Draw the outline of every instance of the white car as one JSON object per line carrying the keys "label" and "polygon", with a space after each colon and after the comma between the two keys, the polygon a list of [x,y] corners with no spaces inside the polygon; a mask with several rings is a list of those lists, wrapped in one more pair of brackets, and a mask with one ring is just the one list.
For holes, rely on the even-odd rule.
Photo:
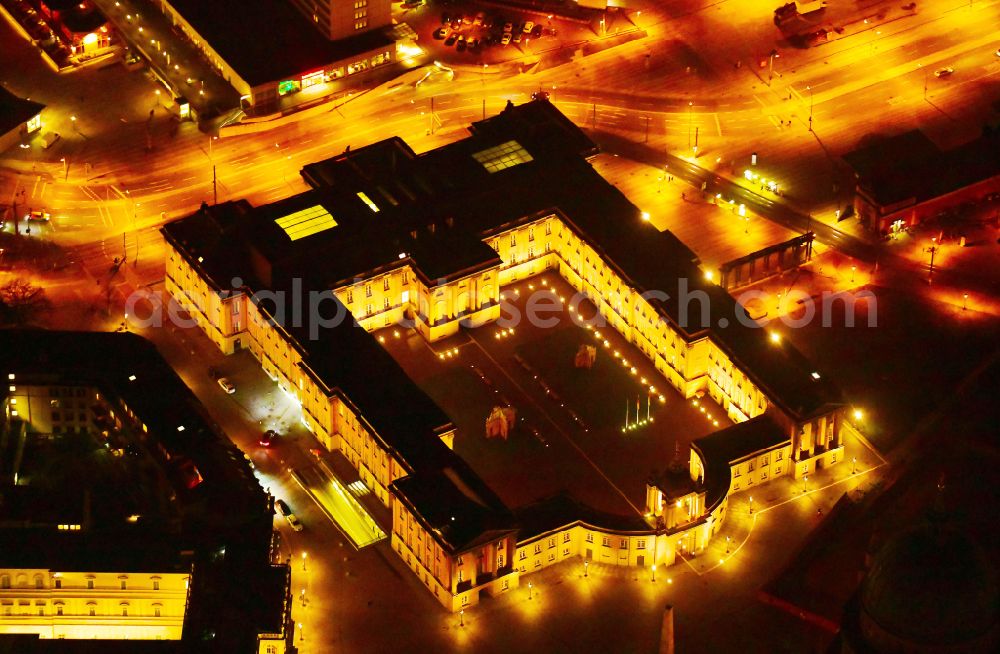
{"label": "white car", "polygon": [[526,21],[522,29],[523,33],[528,34],[530,34],[535,24],[531,21]]}
{"label": "white car", "polygon": [[303,530],[303,525],[291,510],[285,501],[280,499],[276,499],[274,504],[276,512],[283,517],[284,517],[294,531],[298,532]]}
{"label": "white car", "polygon": [[944,67],[946,68],[941,68],[935,71],[934,74],[936,77],[941,78],[948,77],[954,73],[954,69],[950,67]]}
{"label": "white car", "polygon": [[227,377],[222,377],[217,380],[218,385],[228,394],[234,394],[236,391],[236,387]]}

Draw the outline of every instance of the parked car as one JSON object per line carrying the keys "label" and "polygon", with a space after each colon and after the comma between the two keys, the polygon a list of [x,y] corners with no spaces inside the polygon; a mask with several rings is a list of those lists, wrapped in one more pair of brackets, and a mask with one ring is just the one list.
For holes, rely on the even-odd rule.
{"label": "parked car", "polygon": [[935,77],[941,78],[948,77],[954,73],[954,69],[951,67],[946,67],[938,69],[934,72]]}
{"label": "parked car", "polygon": [[268,430],[264,432],[259,440],[259,444],[263,447],[273,447],[277,443],[279,436],[275,430]]}
{"label": "parked car", "polygon": [[460,52],[465,50],[467,45],[466,36],[464,35],[460,35],[456,43],[456,50]]}
{"label": "parked car", "polygon": [[480,46],[480,40],[477,38],[470,38],[467,42],[467,47],[469,51],[477,51]]}
{"label": "parked car", "polygon": [[433,38],[437,40],[441,40],[446,38],[450,30],[446,27],[441,27],[436,30],[433,34]]}
{"label": "parked car", "polygon": [[39,210],[34,210],[25,215],[24,219],[27,221],[44,222],[48,222],[51,217],[50,213],[45,211]]}
{"label": "parked car", "polygon": [[458,32],[453,32],[445,39],[444,44],[446,46],[450,46],[454,45],[458,37]]}
{"label": "parked car", "polygon": [[543,33],[543,26],[539,24],[535,24],[531,31],[531,36],[534,38],[540,38]]}
{"label": "parked car", "polygon": [[234,394],[236,391],[236,387],[227,377],[222,377],[217,380],[218,385],[228,394]]}
{"label": "parked car", "polygon": [[505,22],[503,28],[503,32],[506,33],[511,33],[513,29],[513,24],[510,22]]}
{"label": "parked car", "polygon": [[484,20],[485,16],[484,12],[478,12],[473,20],[472,25],[479,26],[483,25]]}
{"label": "parked car", "polygon": [[502,37],[501,40],[501,45],[504,46],[508,45],[511,42],[512,38],[512,34],[509,32],[505,32]]}
{"label": "parked car", "polygon": [[518,32],[514,34],[513,35],[513,39],[512,39],[515,44],[520,43],[521,39],[522,41],[523,32]]}
{"label": "parked car", "polygon": [[285,501],[281,499],[277,499],[275,502],[275,509],[278,514],[285,518],[293,530],[297,532],[303,530],[303,526],[300,520],[295,515]]}
{"label": "parked car", "polygon": [[528,21],[524,23],[522,28],[522,32],[526,34],[530,34],[536,24],[532,21]]}
{"label": "parked car", "polygon": [[457,30],[461,28],[462,26],[462,22],[461,17],[457,17],[452,20],[452,21],[450,25],[453,30]]}

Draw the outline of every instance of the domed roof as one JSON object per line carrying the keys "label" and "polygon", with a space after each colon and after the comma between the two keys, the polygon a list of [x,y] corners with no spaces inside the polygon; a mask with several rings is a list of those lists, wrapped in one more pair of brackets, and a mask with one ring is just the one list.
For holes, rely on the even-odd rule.
{"label": "domed roof", "polygon": [[996,627],[1000,613],[1000,596],[994,571],[986,555],[974,540],[961,531],[939,524],[924,524],[895,536],[877,554],[861,588],[861,607],[863,612],[880,627],[897,638],[914,643],[941,645],[967,643],[982,636]]}

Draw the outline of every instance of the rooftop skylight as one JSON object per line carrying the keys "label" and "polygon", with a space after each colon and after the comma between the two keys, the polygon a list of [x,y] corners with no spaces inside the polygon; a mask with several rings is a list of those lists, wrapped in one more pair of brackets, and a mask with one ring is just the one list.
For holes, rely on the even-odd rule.
{"label": "rooftop skylight", "polygon": [[488,172],[492,173],[524,163],[531,162],[533,158],[515,139],[473,154],[474,158],[485,167]]}
{"label": "rooftop skylight", "polygon": [[326,230],[336,226],[337,222],[327,210],[319,204],[274,220],[281,227],[292,241],[298,240]]}

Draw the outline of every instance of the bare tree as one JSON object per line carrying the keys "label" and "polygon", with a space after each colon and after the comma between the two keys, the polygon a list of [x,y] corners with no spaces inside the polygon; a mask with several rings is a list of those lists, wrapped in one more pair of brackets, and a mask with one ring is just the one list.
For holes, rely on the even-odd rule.
{"label": "bare tree", "polygon": [[48,302],[43,288],[36,286],[21,278],[16,278],[0,287],[0,321],[9,324],[24,324],[28,323],[48,307]]}

